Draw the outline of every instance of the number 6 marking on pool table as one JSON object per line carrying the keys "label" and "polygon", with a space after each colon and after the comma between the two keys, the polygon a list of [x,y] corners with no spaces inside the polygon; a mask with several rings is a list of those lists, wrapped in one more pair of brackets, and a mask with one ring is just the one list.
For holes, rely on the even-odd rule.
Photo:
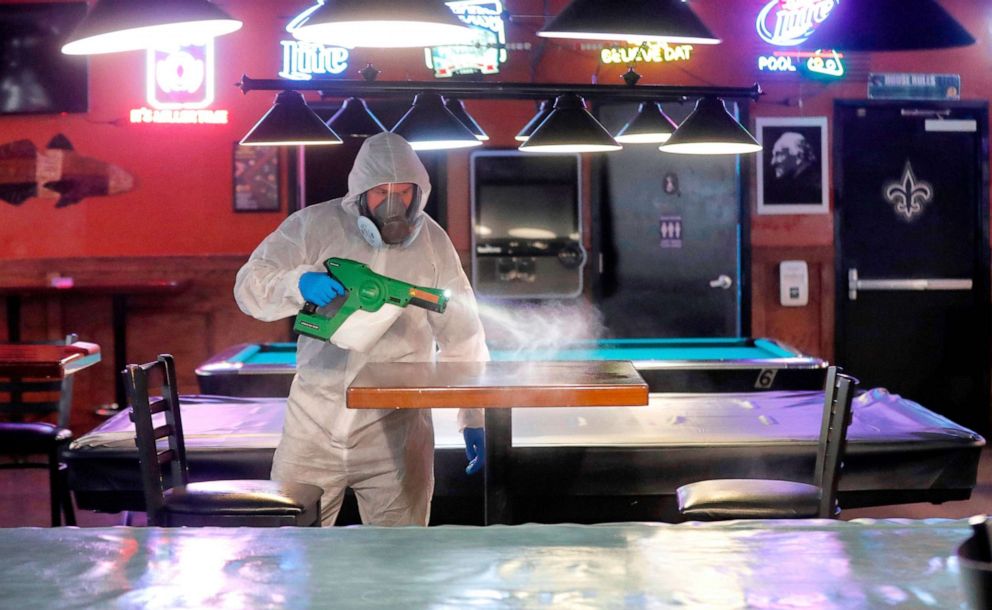
{"label": "number 6 marking on pool table", "polygon": [[768,389],[773,385],[775,377],[776,377],[777,369],[762,369],[758,375],[754,387],[757,389]]}

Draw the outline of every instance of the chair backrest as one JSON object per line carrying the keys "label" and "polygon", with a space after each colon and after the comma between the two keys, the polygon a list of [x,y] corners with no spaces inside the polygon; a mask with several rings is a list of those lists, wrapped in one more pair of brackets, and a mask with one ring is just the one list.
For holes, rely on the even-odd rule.
{"label": "chair backrest", "polygon": [[[10,378],[0,379],[0,412],[5,420],[22,421],[26,415],[47,415],[53,413],[57,414],[57,426],[65,428],[69,426],[71,412],[74,375],[65,375],[62,380],[54,380],[19,378]],[[76,334],[70,333],[62,340],[38,342],[30,342],[31,344],[46,345],[67,345],[75,342],[78,338]],[[57,394],[57,399],[52,398]]]}
{"label": "chair backrest", "polygon": [[[163,496],[166,489],[186,485],[189,481],[186,459],[174,359],[170,354],[159,355],[155,362],[139,365],[128,365],[122,373],[130,405],[130,416],[135,425],[136,436],[135,441],[138,449],[148,521],[149,525],[159,525],[158,517],[164,501]],[[149,394],[150,378],[161,379],[161,398],[152,401]],[[162,412],[164,422],[156,426],[153,416]],[[167,439],[166,445],[160,452],[158,443],[162,439]]]}
{"label": "chair backrest", "polygon": [[858,382],[855,378],[839,372],[837,367],[828,367],[824,390],[824,408],[818,445],[817,458],[815,469],[814,484],[820,488],[819,518],[833,518],[836,513],[836,497],[843,456],[845,450],[847,430],[850,424],[854,389]]}

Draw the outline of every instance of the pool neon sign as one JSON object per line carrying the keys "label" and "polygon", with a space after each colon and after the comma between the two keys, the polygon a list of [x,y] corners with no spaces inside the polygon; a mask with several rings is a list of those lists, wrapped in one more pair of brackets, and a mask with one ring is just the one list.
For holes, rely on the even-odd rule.
{"label": "pool neon sign", "polygon": [[837,4],[837,0],[771,0],[759,12],[756,24],[758,34],[765,42],[777,46],[797,46],[808,38],[819,24],[823,22]]}
{"label": "pool neon sign", "polygon": [[772,55],[758,56],[758,70],[772,72],[796,72],[800,71],[811,76],[820,76],[830,78],[840,78],[846,73],[842,61],[843,55],[833,50],[818,50],[813,52],[783,51],[776,51]]}
{"label": "pool neon sign", "polygon": [[[757,15],[756,30],[761,40],[778,47],[793,47],[803,44],[820,24],[827,19],[840,0],[771,0],[764,5]],[[845,71],[841,54],[832,50],[816,50],[811,52],[789,51],[782,50],[758,57],[758,70],[783,73],[798,72],[809,77],[834,79],[844,77]]]}
{"label": "pool neon sign", "polygon": [[228,120],[228,110],[212,110],[208,108],[214,100],[215,61],[213,39],[200,44],[190,44],[167,50],[149,49],[146,54],[146,99],[149,107],[130,110],[130,123],[199,124],[226,124]]}

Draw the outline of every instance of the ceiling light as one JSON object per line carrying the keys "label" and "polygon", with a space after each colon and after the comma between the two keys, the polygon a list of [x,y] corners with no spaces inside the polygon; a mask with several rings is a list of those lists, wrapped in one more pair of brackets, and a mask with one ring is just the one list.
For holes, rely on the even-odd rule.
{"label": "ceiling light", "polygon": [[154,48],[169,48],[194,43],[202,43],[208,39],[238,30],[244,25],[207,0],[99,0],[75,29],[62,49],[63,54],[76,55],[98,54]]}
{"label": "ceiling light", "polygon": [[431,47],[471,43],[475,36],[475,31],[456,17],[443,2],[428,0],[324,0],[292,22],[286,29],[299,40],[349,48],[360,47],[394,48],[399,47]]}
{"label": "ceiling light", "polygon": [[489,137],[477,122],[467,111],[462,100],[453,98],[445,98],[445,107],[480,141],[488,141]]}
{"label": "ceiling light", "polygon": [[760,151],[762,147],[751,135],[727,110],[723,101],[717,98],[704,97],[699,99],[695,109],[683,122],[667,142],[658,148],[665,152],[684,154],[740,154]]}
{"label": "ceiling light", "polygon": [[620,2],[605,0],[573,0],[563,11],[538,33],[540,37],[632,41],[652,41],[682,44],[716,44],[720,42],[695,14],[684,0],[627,0]]}
{"label": "ceiling light", "polygon": [[541,102],[538,112],[534,115],[515,137],[516,141],[525,142],[530,136],[536,128],[539,125],[548,117],[553,110],[554,104],[554,100],[546,100]]}
{"label": "ceiling light", "polygon": [[277,95],[272,107],[241,140],[239,144],[253,146],[304,145],[326,145],[341,144],[342,140],[338,136],[304,101],[303,95],[296,91],[281,91]]}
{"label": "ceiling light", "polygon": [[614,136],[617,141],[625,144],[630,143],[663,143],[669,140],[677,125],[663,110],[660,104],[653,102],[642,102],[634,117]]}
{"label": "ceiling light", "polygon": [[589,152],[602,152],[618,150],[622,148],[604,127],[586,110],[582,97],[569,93],[557,97],[553,110],[545,120],[534,130],[529,138],[518,148],[523,152],[564,153]]}
{"label": "ceiling light", "polygon": [[923,50],[965,46],[975,43],[975,39],[948,13],[935,0],[873,0],[869,1],[845,0],[836,4],[825,21],[819,25],[803,45],[807,48],[828,49],[853,52]]}
{"label": "ceiling light", "polygon": [[479,146],[483,143],[446,108],[440,95],[433,93],[421,93],[416,96],[412,106],[393,128],[392,132],[405,138],[414,150],[434,150],[463,148]]}
{"label": "ceiling light", "polygon": [[326,123],[335,133],[350,137],[369,137],[387,131],[385,127],[379,120],[368,108],[364,100],[359,98],[352,97],[345,99],[341,107]]}

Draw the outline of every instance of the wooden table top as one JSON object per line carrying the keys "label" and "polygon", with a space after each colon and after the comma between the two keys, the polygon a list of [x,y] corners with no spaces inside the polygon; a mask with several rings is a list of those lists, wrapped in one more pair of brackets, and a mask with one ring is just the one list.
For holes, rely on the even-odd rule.
{"label": "wooden table top", "polygon": [[101,357],[100,346],[86,342],[76,342],[69,345],[47,345],[15,343],[0,343],[0,377],[50,378],[59,379],[100,362]]}
{"label": "wooden table top", "polygon": [[648,386],[629,361],[582,361],[524,362],[485,362],[393,363],[369,363],[359,373],[347,391],[347,407],[353,409],[376,408],[477,408],[643,406],[648,404]]}
{"label": "wooden table top", "polygon": [[66,294],[72,293],[94,295],[145,294],[166,294],[179,292],[185,290],[190,284],[190,280],[153,279],[145,281],[115,282],[68,282],[63,285],[53,285],[45,283],[14,283],[0,285],[0,295],[43,295]]}

